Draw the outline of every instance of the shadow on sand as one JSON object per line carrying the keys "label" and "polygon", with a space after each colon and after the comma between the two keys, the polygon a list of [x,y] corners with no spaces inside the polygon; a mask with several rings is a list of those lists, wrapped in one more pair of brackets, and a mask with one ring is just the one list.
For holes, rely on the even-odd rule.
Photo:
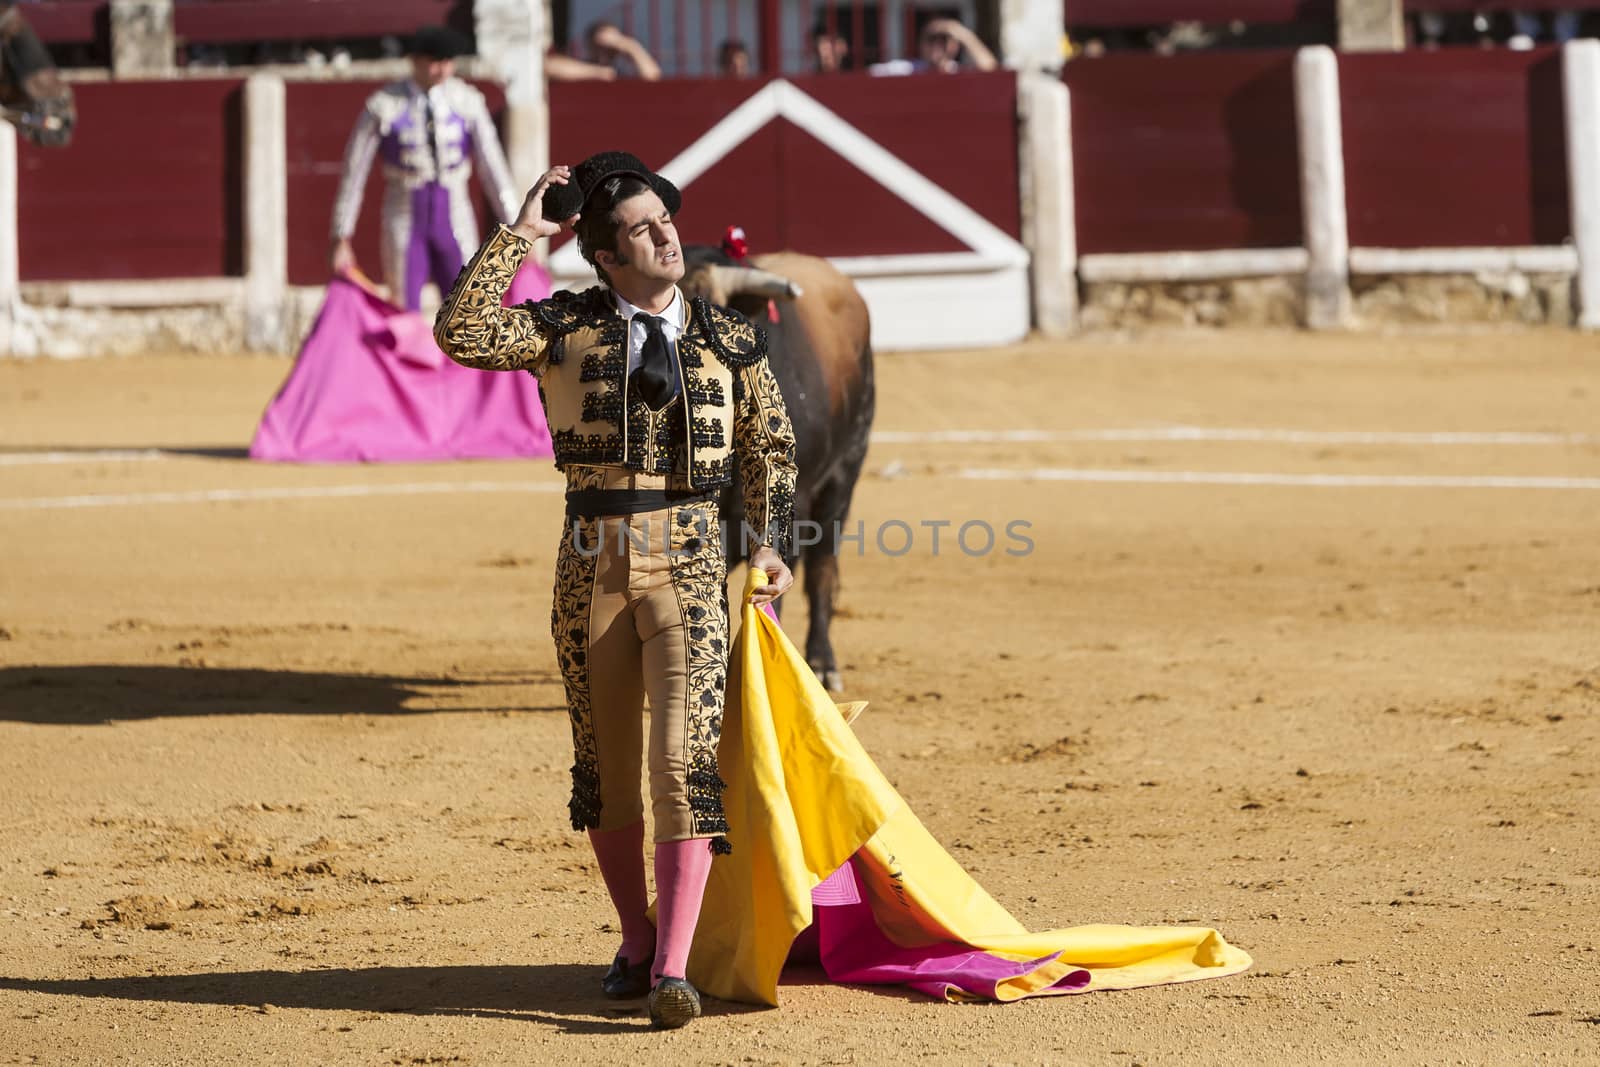
{"label": "shadow on sand", "polygon": [[12,456],[19,457],[76,454],[81,454],[90,462],[98,455],[109,453],[155,453],[177,457],[200,458],[227,460],[245,460],[249,458],[248,447],[233,445],[203,445],[181,446],[146,445],[58,445],[12,446],[0,448],[0,457]]}
{"label": "shadow on sand", "polygon": [[[237,1006],[271,1005],[277,1008],[520,1019],[551,1024],[573,1034],[622,1034],[648,1026],[644,1001],[608,1001],[598,989],[603,967],[595,965],[552,964],[520,966],[389,967],[295,971],[273,970],[86,979],[0,979],[0,990],[100,999]],[[737,1014],[764,1009],[705,998],[706,1015]]]}
{"label": "shadow on sand", "polygon": [[564,712],[565,706],[460,705],[461,698],[485,687],[521,687],[555,683],[553,676],[539,671],[465,679],[410,677],[277,670],[139,665],[73,665],[0,667],[0,720],[49,725],[85,725],[164,717],[261,714],[370,715],[487,711]]}

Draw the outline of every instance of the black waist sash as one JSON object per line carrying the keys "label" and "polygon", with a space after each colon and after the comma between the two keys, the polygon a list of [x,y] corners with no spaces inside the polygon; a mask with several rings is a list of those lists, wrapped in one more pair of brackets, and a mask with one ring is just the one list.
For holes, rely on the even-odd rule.
{"label": "black waist sash", "polygon": [[717,496],[710,491],[649,489],[586,489],[569,491],[566,495],[566,511],[570,518],[592,519],[604,516],[641,514],[677,505],[713,502]]}

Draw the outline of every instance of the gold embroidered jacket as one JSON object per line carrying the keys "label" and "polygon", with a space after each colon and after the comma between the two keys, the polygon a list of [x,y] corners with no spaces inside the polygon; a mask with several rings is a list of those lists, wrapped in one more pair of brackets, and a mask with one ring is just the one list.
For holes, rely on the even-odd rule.
{"label": "gold embroidered jacket", "polygon": [[620,468],[646,475],[664,475],[669,489],[710,490],[729,485],[737,471],[742,487],[747,525],[780,551],[786,550],[792,519],[795,476],[793,429],[766,357],[766,334],[737,313],[695,297],[675,347],[683,389],[673,403],[653,411],[630,383],[627,354],[627,324],[618,313],[609,290],[598,285],[580,293],[559,292],[542,301],[504,308],[501,299],[532,244],[500,225],[463,270],[436,317],[435,338],[444,352],[461,365],[492,370],[525,370],[538,377],[557,465],[571,476],[580,467]]}

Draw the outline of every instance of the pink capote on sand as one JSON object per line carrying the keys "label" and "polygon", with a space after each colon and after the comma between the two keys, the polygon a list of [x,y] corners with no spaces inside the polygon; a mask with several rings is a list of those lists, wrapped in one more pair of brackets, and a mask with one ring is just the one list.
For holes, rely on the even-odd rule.
{"label": "pink capote on sand", "polygon": [[[752,569],[744,588],[740,631],[730,656],[727,699],[718,756],[732,851],[715,857],[686,974],[699,989],[721,999],[776,1006],[780,976],[786,963],[814,958],[835,983],[905,986],[947,1001],[999,1001],[1184,982],[1236,974],[1251,966],[1251,957],[1212,928],[1094,924],[1031,932],[999,904],[937,841],[877,767],[849,724],[859,708],[836,705],[772,616],[748,602],[766,576]],[[996,808],[1017,801],[997,782],[990,790]],[[1042,860],[1037,878],[1060,877],[1059,860]],[[1181,861],[1202,862],[1203,844]]]}
{"label": "pink capote on sand", "polygon": [[[1051,969],[1059,954],[1021,962],[960,944],[937,942],[907,947],[895,943],[879,927],[853,868],[854,857],[811,890],[812,923],[797,935],[788,954],[787,963],[819,963],[830,980],[841,984],[903,985],[937,999],[953,1001],[1008,1001],[1024,996],[1084,992],[1092,981],[1087,971],[1071,967]],[[771,603],[763,604],[759,610],[781,634],[781,623]],[[865,705],[840,705],[848,723]]]}
{"label": "pink capote on sand", "polygon": [[[458,459],[550,457],[553,450],[535,378],[523,372],[489,372],[462,367],[450,361],[432,340],[432,323],[417,313],[404,311],[385,301],[359,279],[339,277],[329,283],[323,307],[289,375],[263,415],[248,453],[255,460],[304,463],[411,462]],[[504,302],[509,305],[550,295],[549,275],[531,261],[519,272]]]}

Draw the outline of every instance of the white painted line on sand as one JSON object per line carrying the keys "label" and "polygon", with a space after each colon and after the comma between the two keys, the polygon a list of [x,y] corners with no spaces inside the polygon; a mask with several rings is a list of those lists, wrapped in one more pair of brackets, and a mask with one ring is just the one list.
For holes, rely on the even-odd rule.
{"label": "white painted line on sand", "polygon": [[1480,431],[1415,432],[1407,431],[1321,431],[1282,429],[1173,426],[1149,428],[1121,428],[1078,430],[995,430],[875,431],[870,438],[873,444],[964,443],[1142,442],[1249,442],[1314,444],[1385,444],[1442,446],[1465,445],[1570,445],[1600,443],[1600,435],[1550,432]]}
{"label": "white painted line on sand", "polygon": [[322,486],[153,492],[8,499],[0,499],[0,510],[39,510],[162,504],[265,501],[272,500],[344,498],[463,493],[559,493],[565,490],[564,484],[557,482],[511,482],[473,481]]}
{"label": "white painted line on sand", "polygon": [[[1306,444],[1457,446],[1579,445],[1600,443],[1600,434],[1527,431],[1326,431],[1262,428],[1234,428],[1181,426],[1068,430],[1007,430],[873,431],[872,444],[938,444],[1117,442],[1144,443],[1171,442],[1244,442]],[[169,458],[193,458],[191,453],[154,448],[65,451],[17,452],[0,451],[0,467],[54,464],[151,461]]]}
{"label": "white painted line on sand", "polygon": [[993,468],[969,468],[956,471],[956,477],[971,480],[1039,482],[1111,483],[1313,487],[1318,488],[1417,488],[1577,490],[1600,491],[1600,478],[1498,476],[1293,474],[1265,472],[1151,471],[1062,468],[1015,469]]}
{"label": "white painted line on sand", "polygon": [[0,466],[15,466],[76,463],[149,461],[164,458],[170,454],[158,449],[134,450],[47,451],[43,452],[0,452]]}
{"label": "white painted line on sand", "polygon": [[[1576,490],[1600,491],[1600,477],[1294,474],[1269,472],[1169,471],[1057,468],[964,468],[953,473],[958,479],[983,481],[1272,486],[1323,488],[1418,488]],[[565,486],[560,482],[470,481],[169,491],[0,499],[0,510],[50,510],[149,505],[366,498],[370,497],[486,493],[564,493]]]}

